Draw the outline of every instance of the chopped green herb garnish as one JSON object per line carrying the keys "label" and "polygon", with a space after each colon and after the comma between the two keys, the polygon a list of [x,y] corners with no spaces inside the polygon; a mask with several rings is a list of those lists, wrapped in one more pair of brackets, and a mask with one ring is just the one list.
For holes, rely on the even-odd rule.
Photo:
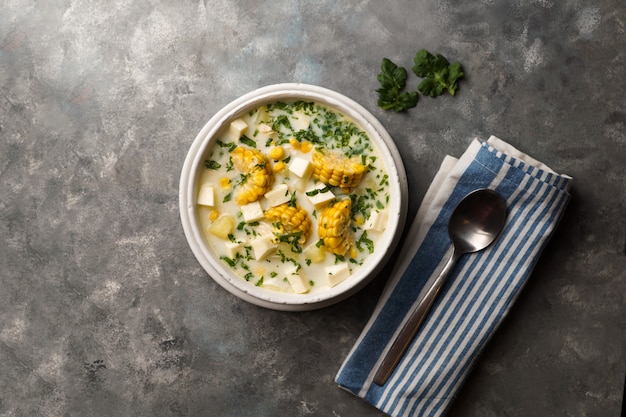
{"label": "chopped green herb garnish", "polygon": [[374,249],[374,242],[368,238],[367,233],[367,231],[363,231],[362,235],[359,238],[356,242],[357,249],[360,251],[363,251],[363,245],[366,247],[369,253],[373,253]]}
{"label": "chopped green herb garnish", "polygon": [[294,253],[302,253],[302,248],[299,241],[304,231],[298,231],[296,232],[281,234],[276,234],[277,238],[278,238],[279,242],[284,243],[291,245],[291,248]]}
{"label": "chopped green herb garnish", "polygon": [[219,140],[218,139],[217,143],[220,147],[228,149],[229,152],[232,152],[237,146],[237,144],[233,142],[223,142]]}
{"label": "chopped green herb garnish", "polygon": [[256,148],[256,141],[255,141],[244,135],[240,138],[240,140],[241,142],[248,146]]}
{"label": "chopped green herb garnish", "polygon": [[246,174],[242,173],[241,172],[239,180],[235,185],[239,186],[245,184],[250,174]]}
{"label": "chopped green herb garnish", "polygon": [[272,124],[272,128],[273,130],[278,132],[279,131],[281,126],[283,126],[290,130],[292,130],[291,124],[288,117],[285,115],[279,115],[274,121]]}
{"label": "chopped green herb garnish", "polygon": [[216,170],[220,168],[222,166],[217,161],[211,160],[205,160],[205,166],[207,169]]}
{"label": "chopped green herb garnish", "polygon": [[228,257],[224,256],[221,256],[220,260],[221,259],[229,265],[229,266],[234,268],[236,266],[236,262],[232,259]]}
{"label": "chopped green herb garnish", "polygon": [[326,185],[322,188],[316,188],[312,190],[305,193],[308,196],[314,196],[318,194],[323,193],[330,191],[330,186],[328,185]]}
{"label": "chopped green herb garnish", "polygon": [[291,196],[289,203],[288,201],[288,206],[293,207],[297,207],[296,192],[294,191]]}

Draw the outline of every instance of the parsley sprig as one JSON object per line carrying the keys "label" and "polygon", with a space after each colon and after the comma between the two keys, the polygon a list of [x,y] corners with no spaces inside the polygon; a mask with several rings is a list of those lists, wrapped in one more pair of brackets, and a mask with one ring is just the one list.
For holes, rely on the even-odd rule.
{"label": "parsley sprig", "polygon": [[446,91],[453,96],[458,88],[458,80],[464,76],[463,68],[461,64],[457,62],[451,65],[447,59],[440,54],[434,55],[423,49],[416,53],[414,60],[415,64],[411,70],[418,76],[425,79],[419,84],[418,89],[422,94],[433,97],[439,96]]}
{"label": "parsley sprig", "polygon": [[375,90],[379,93],[378,106],[386,110],[392,110],[399,112],[416,106],[418,101],[418,96],[417,92],[402,92],[406,85],[407,73],[406,69],[397,65],[387,58],[383,58],[381,65],[381,70],[377,78],[381,85],[379,89]]}
{"label": "parsley sprig", "polygon": [[[462,65],[458,62],[451,64],[446,58],[439,54],[433,55],[425,49],[420,49],[414,57],[414,65],[412,69],[415,75],[424,79],[418,85],[418,91],[425,96],[436,97],[447,92],[453,97],[458,89],[458,81],[465,76]],[[385,110],[404,111],[416,106],[418,101],[418,92],[411,92],[403,91],[406,87],[407,75],[406,69],[397,65],[387,58],[383,58],[381,65],[381,70],[377,77],[381,87],[375,91],[379,94],[378,106]]]}

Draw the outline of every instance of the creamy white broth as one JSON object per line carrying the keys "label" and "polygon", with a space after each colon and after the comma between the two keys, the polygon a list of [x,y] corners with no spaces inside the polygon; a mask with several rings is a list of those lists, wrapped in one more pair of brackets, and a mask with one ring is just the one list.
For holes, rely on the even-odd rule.
{"label": "creamy white broth", "polygon": [[[376,244],[386,225],[390,194],[387,173],[382,159],[374,144],[362,129],[340,113],[317,103],[301,102],[279,102],[260,107],[240,116],[225,127],[218,140],[208,152],[198,191],[198,209],[202,230],[212,249],[225,265],[250,284],[282,292],[310,293],[339,284],[357,270],[369,254],[376,250]],[[349,230],[353,243],[344,255],[334,254],[318,235],[318,221],[325,206],[349,199],[351,204]],[[355,187],[334,186],[317,180],[311,173],[312,156],[315,151],[335,154],[342,158],[348,158],[367,168]],[[272,181],[259,199],[249,204],[241,204],[240,193],[253,176],[251,172],[239,170],[233,160],[236,148],[259,152],[267,158],[267,162],[257,163],[253,169],[271,173]],[[279,203],[305,210],[311,224],[310,234],[303,243],[303,235],[279,229],[278,221],[266,218],[268,211]],[[275,148],[282,148],[284,155],[279,155]]]}

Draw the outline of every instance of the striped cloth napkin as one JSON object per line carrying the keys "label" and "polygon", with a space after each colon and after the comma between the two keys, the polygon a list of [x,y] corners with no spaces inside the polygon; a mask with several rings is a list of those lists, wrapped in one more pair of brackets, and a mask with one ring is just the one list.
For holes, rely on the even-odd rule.
{"label": "striped cloth napkin", "polygon": [[[474,140],[460,159],[446,157],[426,194],[399,255],[397,264],[369,321],[339,371],[336,380],[338,384],[393,417],[424,416],[443,416],[449,407],[480,352],[512,306],[559,221],[568,203],[571,177],[557,174],[545,165],[529,157],[493,135],[488,141]],[[465,195],[479,188],[493,188],[507,200],[507,219],[505,228],[495,243],[483,251],[461,257],[415,338],[391,376],[383,386],[374,385],[372,379],[386,351],[416,302],[420,291],[428,279],[439,272],[453,251],[447,232],[448,220],[454,208]]]}

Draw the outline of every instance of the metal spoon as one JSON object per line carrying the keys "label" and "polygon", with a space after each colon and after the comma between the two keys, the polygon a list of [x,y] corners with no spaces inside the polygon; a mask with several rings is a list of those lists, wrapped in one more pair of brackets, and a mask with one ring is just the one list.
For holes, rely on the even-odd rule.
{"label": "metal spoon", "polygon": [[453,252],[440,274],[435,278],[428,281],[418,296],[419,302],[390,348],[375,375],[373,382],[381,387],[388,379],[413,339],[430,310],[438,294],[456,262],[463,254],[480,251],[489,246],[496,238],[504,227],[506,216],[506,203],[503,197],[495,191],[488,189],[480,189],[470,193],[457,205],[450,218],[448,226],[448,232],[453,245]]}

